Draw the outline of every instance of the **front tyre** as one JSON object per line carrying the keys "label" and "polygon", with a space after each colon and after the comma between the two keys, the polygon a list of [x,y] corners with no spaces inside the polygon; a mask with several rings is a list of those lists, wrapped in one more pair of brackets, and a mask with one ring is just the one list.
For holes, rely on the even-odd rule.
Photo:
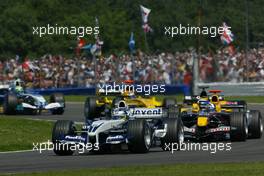
{"label": "front tyre", "polygon": [[70,135],[75,135],[76,129],[73,122],[68,120],[58,120],[54,125],[52,133],[52,141],[54,145],[54,149],[53,150],[56,155],[71,155],[75,152],[70,149],[71,145],[62,143],[60,141],[64,139],[65,136]]}
{"label": "front tyre", "polygon": [[231,128],[230,135],[231,141],[246,141],[248,135],[248,131],[247,120],[245,114],[242,112],[233,112],[230,117],[230,124]]}
{"label": "front tyre", "polygon": [[132,120],[128,122],[127,134],[128,140],[128,150],[133,153],[146,153],[149,151],[152,141],[152,137],[151,130],[146,120],[140,119],[136,119],[138,120]]}
{"label": "front tyre", "polygon": [[254,139],[256,139],[261,138],[263,130],[262,116],[261,115],[260,111],[256,110],[252,110],[251,109],[250,114],[252,117],[251,116],[250,122],[248,127],[249,131],[249,138]]}
{"label": "front tyre", "polygon": [[94,119],[99,117],[100,112],[99,111],[98,113],[99,109],[97,109],[96,103],[96,99],[92,97],[88,97],[85,102],[84,107],[84,114],[86,121],[91,120],[93,121]]}

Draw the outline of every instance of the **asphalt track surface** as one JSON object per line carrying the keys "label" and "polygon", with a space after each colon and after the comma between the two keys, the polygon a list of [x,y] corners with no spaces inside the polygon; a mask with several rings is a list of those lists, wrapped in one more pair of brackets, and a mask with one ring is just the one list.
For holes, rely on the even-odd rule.
{"label": "asphalt track surface", "polygon": [[[87,168],[99,168],[137,165],[175,164],[173,163],[200,163],[235,162],[264,161],[264,136],[262,139],[254,140],[248,140],[244,142],[231,143],[232,150],[228,151],[218,151],[214,154],[210,153],[214,150],[206,151],[196,151],[192,150],[186,151],[177,151],[173,153],[169,152],[164,152],[159,148],[153,148],[148,154],[132,154],[128,152],[121,152],[110,154],[92,154],[88,153],[82,154],[76,154],[72,156],[55,156],[52,151],[47,151],[41,154],[37,151],[33,151],[13,153],[0,153],[0,174],[9,173],[32,172],[38,172],[54,170],[63,170]],[[48,115],[34,116],[28,117],[35,119],[47,119],[51,120],[64,119],[69,119],[81,122],[83,121],[83,105],[77,103],[67,104],[67,108],[63,116],[52,116]],[[250,105],[250,109],[260,109],[264,117],[264,112],[263,105],[256,105]]]}

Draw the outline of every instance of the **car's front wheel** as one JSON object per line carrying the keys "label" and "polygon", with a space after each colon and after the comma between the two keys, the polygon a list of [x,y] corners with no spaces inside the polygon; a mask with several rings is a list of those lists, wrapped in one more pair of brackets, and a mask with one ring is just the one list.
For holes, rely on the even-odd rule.
{"label": "car's front wheel", "polygon": [[56,155],[71,155],[75,152],[72,150],[71,149],[71,145],[66,143],[61,143],[61,140],[63,140],[65,136],[70,135],[75,135],[76,129],[73,122],[68,120],[58,120],[54,125],[52,133],[52,141],[54,145],[54,149],[53,150]]}
{"label": "car's front wheel", "polygon": [[86,121],[88,120],[92,120],[92,122],[95,118],[99,117],[100,112],[98,112],[99,110],[96,106],[96,98],[90,97],[88,97],[85,102],[84,107],[84,114]]}
{"label": "car's front wheel", "polygon": [[146,121],[147,120],[140,119],[136,119],[138,120],[132,120],[128,122],[127,134],[128,140],[128,148],[130,152],[135,153],[144,153],[148,152],[151,146],[152,142],[152,134],[150,127]]}
{"label": "car's front wheel", "polygon": [[245,114],[242,112],[234,112],[231,114],[230,121],[230,125],[231,129],[230,134],[231,141],[244,141],[246,140],[248,135],[248,131],[247,120]]}
{"label": "car's front wheel", "polygon": [[263,132],[263,128],[262,117],[260,111],[256,110],[252,110],[251,109],[250,114],[252,117],[251,116],[250,122],[248,127],[249,131],[249,138],[254,139],[262,138],[261,137]]}

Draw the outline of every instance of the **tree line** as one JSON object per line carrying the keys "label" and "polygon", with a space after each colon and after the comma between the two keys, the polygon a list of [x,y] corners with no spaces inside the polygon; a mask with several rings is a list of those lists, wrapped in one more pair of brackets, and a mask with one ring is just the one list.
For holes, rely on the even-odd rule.
{"label": "tree line", "polygon": [[[147,41],[150,48],[148,52],[167,51],[171,52],[180,51],[185,51],[191,47],[197,48],[199,44],[204,51],[209,49],[214,51],[222,46],[219,36],[215,37],[191,35],[185,36],[178,36],[171,38],[165,35],[164,27],[169,26],[180,26],[178,24],[194,26],[221,26],[223,21],[230,25],[235,36],[234,46],[244,49],[246,42],[246,1],[248,1],[248,17],[250,46],[254,46],[264,41],[264,17],[261,12],[264,6],[264,1],[254,0],[223,0],[219,1],[211,0],[140,0],[74,0],[1,0],[0,7],[0,58],[2,59],[18,55],[22,57],[28,55],[32,57],[38,57],[48,53],[55,54],[71,55],[75,53],[73,49],[76,45],[76,35],[46,35],[42,37],[33,34],[33,27],[38,26],[56,25],[61,26],[90,26],[94,27],[96,23],[95,19],[97,16],[100,29],[100,37],[104,42],[103,49],[103,53],[112,53],[129,52],[128,43],[131,31],[135,34],[136,48],[145,51],[145,40],[139,6],[141,4],[151,9],[149,17],[149,24],[154,31],[147,34]],[[86,35],[84,38],[87,43],[95,43],[94,35]]]}

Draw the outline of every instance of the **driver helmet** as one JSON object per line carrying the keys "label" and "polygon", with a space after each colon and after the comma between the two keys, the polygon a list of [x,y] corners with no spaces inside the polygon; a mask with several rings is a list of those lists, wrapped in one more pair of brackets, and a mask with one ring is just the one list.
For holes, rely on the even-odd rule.
{"label": "driver helmet", "polygon": [[15,82],[15,92],[18,93],[22,93],[24,90],[21,84],[21,82],[18,78]]}
{"label": "driver helmet", "polygon": [[213,103],[209,103],[207,106],[207,109],[210,111],[214,111],[215,109],[215,105]]}
{"label": "driver helmet", "polygon": [[210,111],[213,111],[215,109],[215,105],[212,103],[209,102],[211,101],[203,100],[199,100],[198,103],[200,107],[201,108],[206,109]]}
{"label": "driver helmet", "polygon": [[120,107],[122,108],[117,108],[113,109],[112,114],[112,118],[115,119],[122,119],[127,117],[128,115],[127,108],[125,107]]}
{"label": "driver helmet", "polygon": [[21,86],[16,86],[15,89],[16,93],[22,93],[23,91],[23,87]]}

